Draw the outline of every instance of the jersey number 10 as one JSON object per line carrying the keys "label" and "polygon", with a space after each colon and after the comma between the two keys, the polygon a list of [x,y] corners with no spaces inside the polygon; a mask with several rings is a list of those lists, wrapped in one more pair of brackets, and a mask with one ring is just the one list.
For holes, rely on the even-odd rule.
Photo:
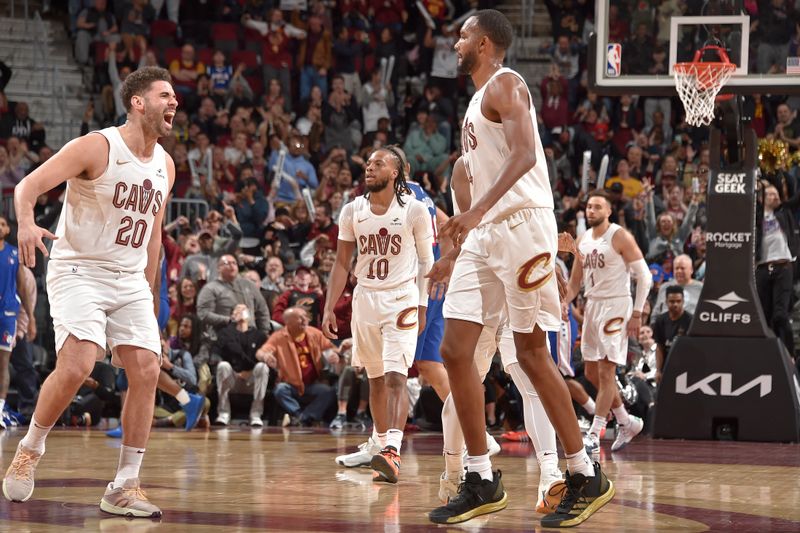
{"label": "jersey number 10", "polygon": [[389,264],[387,258],[373,258],[370,262],[367,277],[369,279],[376,279],[383,280],[387,278],[389,273]]}

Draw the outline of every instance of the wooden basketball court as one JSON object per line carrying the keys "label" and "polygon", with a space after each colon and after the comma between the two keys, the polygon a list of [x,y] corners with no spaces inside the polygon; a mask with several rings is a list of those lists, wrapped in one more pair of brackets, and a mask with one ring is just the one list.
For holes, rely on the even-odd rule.
{"label": "wooden basketball court", "polygon": [[[443,467],[440,434],[409,434],[405,444],[399,485],[373,484],[369,469],[348,470],[333,463],[335,455],[352,450],[367,437],[363,434],[332,435],[323,430],[252,430],[242,427],[190,433],[161,430],[153,432],[143,467],[143,483],[151,499],[165,511],[162,521],[130,520],[101,513],[98,503],[117,466],[119,441],[107,438],[100,430],[53,430],[47,442],[47,453],[38,467],[36,491],[29,502],[14,505],[0,498],[0,531],[19,532],[82,531],[172,531],[213,532],[251,531],[368,532],[410,532],[434,530],[495,531],[528,531],[541,529],[534,509],[539,472],[529,444],[502,442],[503,450],[493,463],[502,470],[509,501],[507,510],[452,527],[429,524],[425,514],[437,504],[438,479]],[[800,445],[722,442],[666,441],[639,438],[624,451],[612,455],[605,441],[601,461],[618,489],[613,501],[579,529],[583,531],[736,531],[741,532],[800,531]],[[24,430],[2,432],[2,470],[6,470]]]}

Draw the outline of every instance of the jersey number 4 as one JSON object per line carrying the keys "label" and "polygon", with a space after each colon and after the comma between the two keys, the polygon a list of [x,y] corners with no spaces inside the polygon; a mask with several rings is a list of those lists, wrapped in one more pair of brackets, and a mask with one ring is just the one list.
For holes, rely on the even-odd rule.
{"label": "jersey number 4", "polygon": [[131,216],[126,216],[121,219],[121,224],[116,237],[115,244],[126,246],[130,245],[134,248],[138,248],[142,246],[147,229],[147,222],[142,219],[135,220]]}
{"label": "jersey number 4", "polygon": [[387,278],[389,273],[389,264],[387,258],[373,258],[370,262],[367,277],[369,279],[376,279],[383,280]]}

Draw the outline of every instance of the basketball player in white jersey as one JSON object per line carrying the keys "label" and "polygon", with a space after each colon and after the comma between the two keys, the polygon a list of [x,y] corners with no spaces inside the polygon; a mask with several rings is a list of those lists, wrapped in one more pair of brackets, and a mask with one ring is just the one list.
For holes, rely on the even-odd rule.
{"label": "basketball player in white jersey", "polygon": [[[585,366],[585,375],[597,389],[593,422],[584,442],[589,454],[599,453],[599,438],[606,426],[609,409],[613,412],[619,426],[611,451],[619,451],[643,430],[642,419],[628,414],[621,400],[616,381],[616,367],[627,363],[628,336],[637,337],[641,324],[641,313],[652,284],[652,275],[634,238],[628,231],[609,221],[612,210],[611,199],[605,191],[595,190],[589,194],[586,209],[586,222],[590,229],[578,239],[579,256],[573,264],[566,300],[570,302],[575,298],[583,285],[586,302],[581,340],[581,349]],[[631,275],[636,282],[635,296],[632,307],[630,288]]]}
{"label": "basketball player in white jersey", "polygon": [[330,338],[336,338],[336,320],[333,309],[342,292],[351,266],[353,253],[357,252],[355,271],[357,282],[352,301],[353,366],[365,368],[370,383],[370,405],[374,423],[372,440],[378,442],[381,449],[371,460],[375,480],[396,483],[399,475],[402,438],[408,411],[408,397],[406,391],[407,372],[414,360],[418,329],[424,328],[427,299],[427,280],[424,276],[433,264],[433,235],[428,207],[407,194],[404,167],[400,155],[389,146],[374,151],[367,162],[365,174],[366,194],[357,198],[342,209],[339,221],[339,239],[336,262],[331,274],[321,330]]}
{"label": "basketball player in white jersey", "polygon": [[[103,358],[109,345],[114,364],[125,368],[130,387],[121,418],[125,429],[116,476],[100,502],[101,509],[108,513],[136,517],[160,517],[161,510],[149,502],[139,483],[139,472],[152,421],[161,347],[156,317],[158,313],[158,264],[164,207],[175,177],[174,161],[157,143],[158,138],[170,134],[177,104],[168,71],[151,66],[131,73],[120,90],[128,113],[126,125],[87,134],[68,143],[57,154],[23,180],[15,189],[15,207],[19,222],[18,236],[21,260],[29,267],[34,267],[36,249],[48,255],[42,238],[54,239],[47,275],[47,286],[56,338],[57,366],[43,384],[27,435],[22,439],[2,484],[6,499],[21,502],[30,499],[34,488],[34,470],[45,451],[45,437],[93,368],[95,361]],[[33,207],[37,198],[67,180],[65,201],[55,235],[34,224]]]}
{"label": "basketball player in white jersey", "polygon": [[[484,381],[494,355],[499,349],[504,370],[510,375],[522,397],[525,427],[533,445],[540,469],[540,480],[537,494],[536,511],[542,513],[553,512],[560,502],[565,486],[563,476],[559,468],[555,431],[546,414],[541,399],[527,376],[522,370],[517,360],[513,337],[503,310],[500,328],[484,327],[476,347],[475,361],[480,380]],[[447,396],[442,412],[445,468],[440,480],[439,498],[445,503],[457,495],[457,488],[463,477],[462,455],[465,443],[451,394]],[[468,210],[471,202],[471,190],[461,157],[455,163],[451,178],[451,187],[455,214]],[[432,284],[429,288],[433,291],[436,287]]]}
{"label": "basketball player in white jersey", "polygon": [[612,498],[615,490],[597,464],[592,464],[586,453],[567,388],[551,358],[546,343],[546,332],[559,329],[561,313],[555,269],[557,230],[543,148],[538,135],[532,99],[524,80],[516,72],[501,67],[506,50],[511,46],[513,31],[507,17],[495,10],[481,10],[464,23],[456,47],[461,71],[470,75],[477,89],[467,110],[462,128],[462,155],[472,187],[471,209],[450,219],[441,232],[449,235],[459,247],[436,264],[428,276],[435,282],[451,275],[444,310],[446,324],[442,350],[458,415],[468,449],[467,472],[457,497],[428,514],[435,523],[456,523],[505,508],[508,502],[499,471],[493,472],[486,448],[483,397],[474,359],[476,345],[484,326],[497,327],[502,310],[506,307],[520,366],[534,385],[565,450],[567,461],[566,490],[556,512],[542,518],[542,526],[565,527],[580,524]]}

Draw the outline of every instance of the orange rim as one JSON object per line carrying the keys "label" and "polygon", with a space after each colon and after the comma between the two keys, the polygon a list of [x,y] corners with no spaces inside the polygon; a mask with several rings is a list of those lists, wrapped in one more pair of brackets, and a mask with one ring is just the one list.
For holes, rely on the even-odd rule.
{"label": "orange rim", "polygon": [[673,67],[676,73],[684,75],[690,75],[695,74],[699,85],[705,90],[713,86],[720,78],[719,74],[723,71],[732,71],[736,69],[736,65],[732,63],[720,62],[687,62],[683,63],[676,63]]}

